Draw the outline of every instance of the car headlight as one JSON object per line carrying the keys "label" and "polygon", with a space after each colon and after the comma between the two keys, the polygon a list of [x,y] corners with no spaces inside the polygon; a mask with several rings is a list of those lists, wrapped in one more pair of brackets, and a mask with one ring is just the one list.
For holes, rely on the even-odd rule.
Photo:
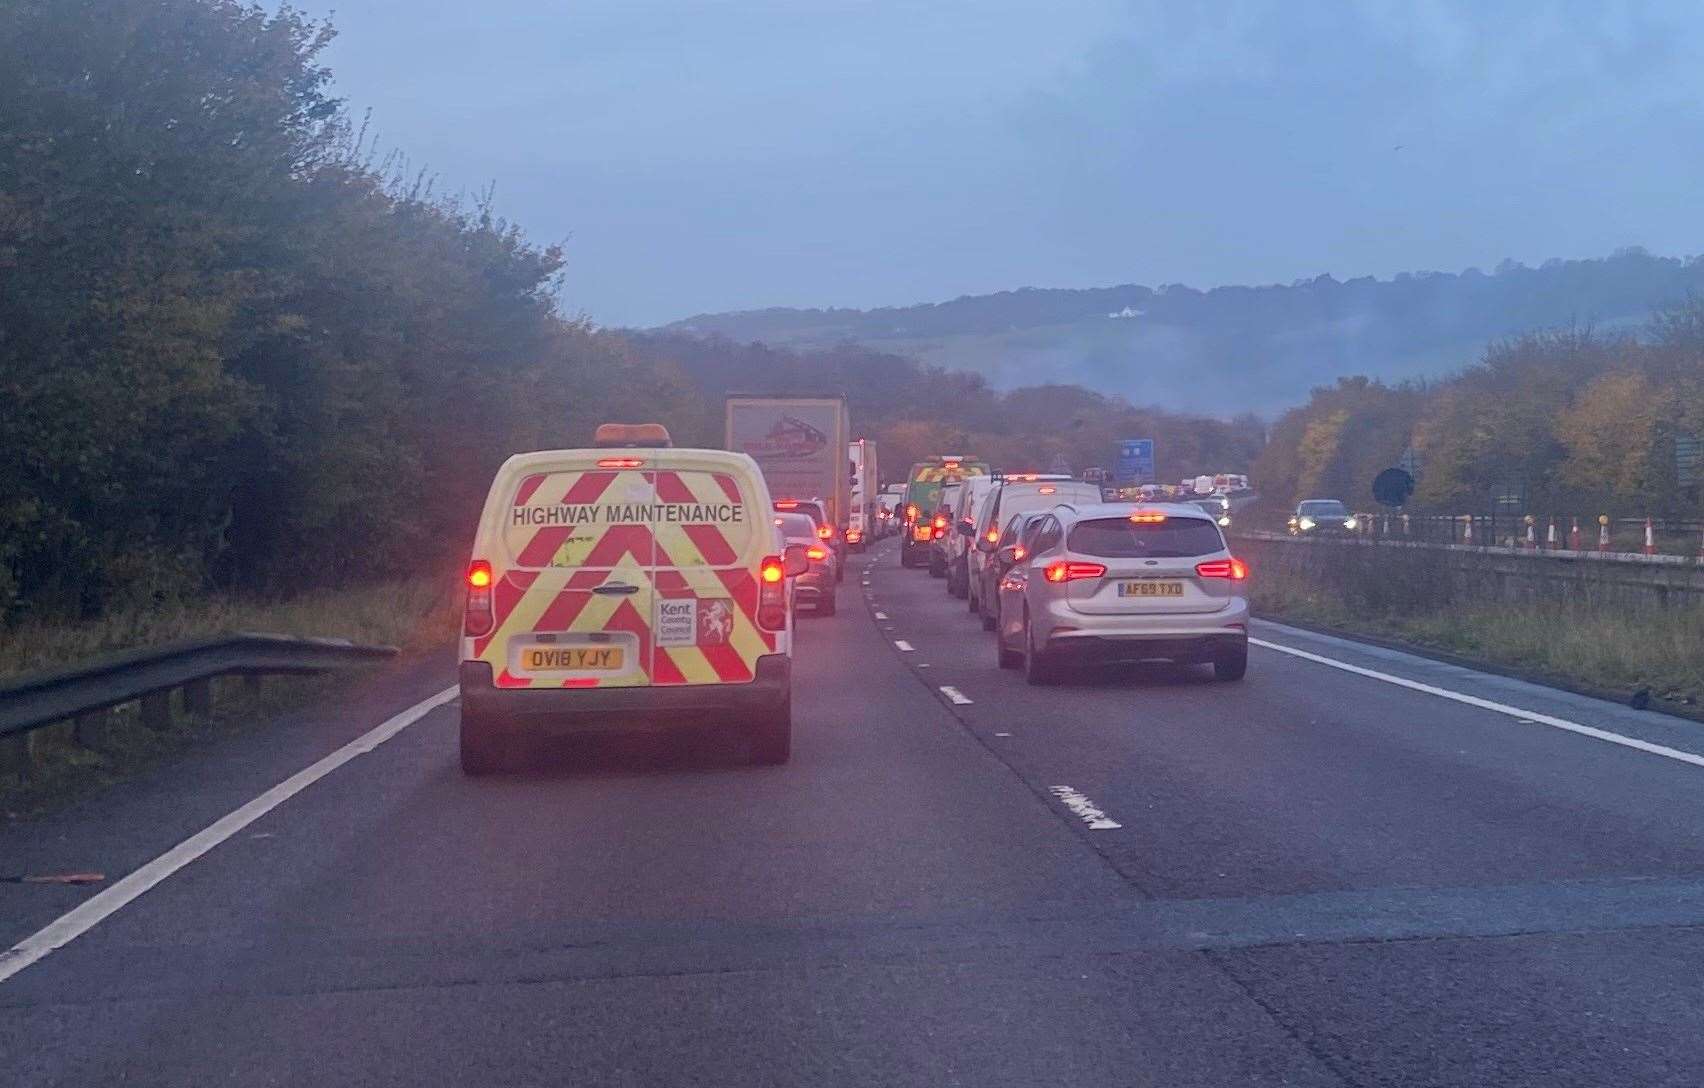
{"label": "car headlight", "polygon": [[1222,515],[1217,519],[1219,527],[1229,527],[1231,523],[1231,518],[1227,515]]}
{"label": "car headlight", "polygon": [[1358,521],[1355,517],[1351,516],[1345,519],[1342,526],[1347,530],[1353,531],[1358,527]]}
{"label": "car headlight", "polygon": [[1315,523],[1312,518],[1304,516],[1299,519],[1298,524],[1299,528],[1305,531],[1311,530],[1315,527]]}

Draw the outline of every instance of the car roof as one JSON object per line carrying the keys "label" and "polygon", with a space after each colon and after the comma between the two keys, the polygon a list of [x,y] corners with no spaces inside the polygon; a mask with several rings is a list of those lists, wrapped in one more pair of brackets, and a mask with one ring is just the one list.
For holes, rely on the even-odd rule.
{"label": "car roof", "polygon": [[1192,503],[1121,502],[1078,503],[1062,503],[1053,508],[1056,512],[1064,513],[1078,520],[1114,517],[1127,517],[1137,511],[1165,514],[1165,516],[1211,521],[1202,509]]}

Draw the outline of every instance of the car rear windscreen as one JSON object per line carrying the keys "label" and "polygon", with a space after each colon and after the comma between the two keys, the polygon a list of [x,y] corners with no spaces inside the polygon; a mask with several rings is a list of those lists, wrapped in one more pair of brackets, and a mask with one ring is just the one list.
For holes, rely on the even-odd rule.
{"label": "car rear windscreen", "polygon": [[1081,521],[1071,527],[1067,540],[1067,550],[1073,553],[1104,558],[1184,558],[1217,553],[1225,548],[1219,529],[1210,521],[1197,518],[1171,517],[1159,522],[1135,522],[1123,517]]}

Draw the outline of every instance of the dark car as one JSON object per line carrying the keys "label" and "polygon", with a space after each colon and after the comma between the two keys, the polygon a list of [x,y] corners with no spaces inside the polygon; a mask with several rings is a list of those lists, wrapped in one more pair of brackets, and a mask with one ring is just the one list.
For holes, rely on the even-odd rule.
{"label": "dark car", "polygon": [[1340,500],[1330,499],[1309,499],[1299,503],[1293,516],[1289,519],[1288,528],[1290,534],[1296,536],[1353,532],[1358,528],[1359,522]]}

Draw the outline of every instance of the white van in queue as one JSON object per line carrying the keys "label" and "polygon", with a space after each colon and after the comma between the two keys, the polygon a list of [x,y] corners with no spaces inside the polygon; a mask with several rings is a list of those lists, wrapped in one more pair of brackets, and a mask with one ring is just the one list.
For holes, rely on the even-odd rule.
{"label": "white van in queue", "polygon": [[756,462],[744,453],[674,448],[661,425],[605,425],[598,429],[594,448],[521,453],[508,459],[497,473],[482,512],[468,569],[460,665],[462,767],[474,775],[524,763],[531,740],[565,732],[668,727],[716,721],[748,731],[755,761],[780,764],[790,758],[791,578],[809,567],[804,548],[783,547],[771,514],[771,498]]}

